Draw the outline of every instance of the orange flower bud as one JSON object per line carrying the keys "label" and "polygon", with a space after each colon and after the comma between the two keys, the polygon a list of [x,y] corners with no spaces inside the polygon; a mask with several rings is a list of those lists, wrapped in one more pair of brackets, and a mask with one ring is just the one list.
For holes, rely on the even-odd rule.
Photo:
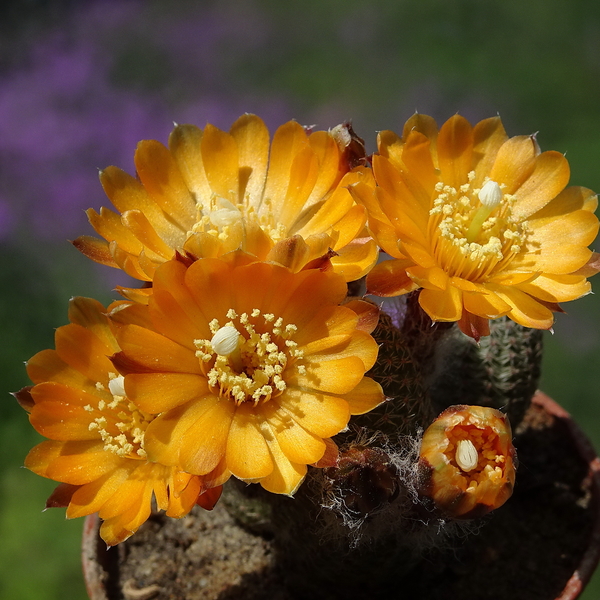
{"label": "orange flower bud", "polygon": [[438,509],[453,518],[473,518],[481,516],[505,503],[512,494],[515,478],[516,452],[512,443],[511,427],[506,416],[495,409],[478,406],[455,405],[443,411],[424,433],[420,453],[421,482],[420,489],[421,494],[431,498]]}

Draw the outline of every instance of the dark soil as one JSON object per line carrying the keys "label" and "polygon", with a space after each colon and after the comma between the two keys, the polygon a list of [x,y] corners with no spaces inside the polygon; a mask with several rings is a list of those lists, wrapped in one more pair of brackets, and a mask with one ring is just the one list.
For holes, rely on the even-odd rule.
{"label": "dark soil", "polygon": [[[519,464],[515,494],[505,505],[484,519],[478,532],[455,541],[452,548],[428,553],[408,576],[397,581],[393,589],[357,591],[356,598],[443,600],[458,598],[465,600],[546,600],[558,598],[582,560],[596,524],[598,485],[590,475],[589,457],[582,459],[568,419],[551,415],[538,404],[533,404],[516,436]],[[155,515],[129,540],[108,551],[100,550],[98,556],[107,570],[105,584],[108,600],[294,600],[306,598],[285,586],[285,573],[279,572],[271,542],[238,526],[220,503],[211,513],[197,509],[184,519],[176,520]],[[332,600],[339,598],[333,588],[323,596]]]}

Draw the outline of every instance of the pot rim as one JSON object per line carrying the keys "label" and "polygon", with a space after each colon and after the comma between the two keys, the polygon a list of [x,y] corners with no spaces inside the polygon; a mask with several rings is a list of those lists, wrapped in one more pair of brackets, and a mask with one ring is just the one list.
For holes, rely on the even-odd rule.
{"label": "pot rim", "polygon": [[564,590],[555,600],[574,600],[579,597],[591,578],[600,560],[600,461],[592,444],[587,436],[567,411],[543,392],[538,390],[532,399],[532,403],[542,407],[550,414],[564,423],[580,455],[588,463],[588,474],[591,490],[590,509],[593,513],[593,524],[588,544],[577,568],[566,584]]}

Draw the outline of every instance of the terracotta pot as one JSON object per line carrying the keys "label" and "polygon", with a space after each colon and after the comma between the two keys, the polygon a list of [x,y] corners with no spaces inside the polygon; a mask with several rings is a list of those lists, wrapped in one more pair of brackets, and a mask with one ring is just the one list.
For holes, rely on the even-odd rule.
{"label": "terracotta pot", "polygon": [[[573,600],[578,598],[593,573],[600,556],[600,462],[591,444],[567,412],[542,392],[537,392],[524,423],[516,433],[516,444],[521,463],[514,495],[507,504],[487,518],[479,533],[460,540],[460,548],[431,555],[393,590],[385,589],[374,595],[357,592],[357,597],[398,598],[418,597],[423,600],[440,600],[457,596],[464,600],[535,600]],[[117,547],[108,550],[98,535],[99,520],[95,514],[86,519],[83,536],[83,569],[90,600],[159,600],[163,598],[192,598],[255,599],[276,597],[285,600],[293,598],[285,586],[285,574],[277,572],[268,540],[248,541],[252,535],[240,529],[222,507],[218,506],[213,513],[200,512],[180,521],[159,517],[150,520],[136,535]],[[196,546],[205,549],[201,558],[185,566],[186,554]],[[215,538],[231,538],[237,541],[224,550],[215,553]],[[135,562],[145,554],[155,556],[154,563]],[[250,547],[264,557],[254,562],[250,558]],[[189,578],[189,595],[181,586]],[[239,557],[235,554],[240,548],[248,550]],[[176,571],[168,571],[170,559]],[[162,580],[158,579],[157,571],[164,571]]]}
{"label": "terracotta pot", "polygon": [[579,597],[581,593],[591,578],[598,564],[600,557],[600,461],[593,446],[587,437],[572,418],[570,414],[543,392],[538,392],[532,401],[541,406],[551,415],[562,421],[565,425],[582,459],[588,466],[589,485],[591,494],[590,510],[594,513],[593,527],[590,535],[589,544],[584,553],[577,568],[567,582],[563,591],[555,600],[574,600]]}

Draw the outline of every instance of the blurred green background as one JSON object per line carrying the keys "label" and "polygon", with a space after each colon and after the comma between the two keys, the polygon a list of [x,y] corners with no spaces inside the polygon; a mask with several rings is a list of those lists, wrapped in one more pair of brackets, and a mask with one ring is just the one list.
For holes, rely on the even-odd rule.
{"label": "blurred green background", "polygon": [[[106,204],[95,170],[114,163],[132,172],[133,150],[138,139],[155,138],[165,142],[173,121],[228,127],[242,112],[256,112],[273,128],[291,118],[325,129],[349,118],[373,151],[376,130],[400,128],[414,110],[434,115],[440,123],[458,111],[473,122],[500,113],[509,135],[537,133],[541,147],[566,153],[572,168],[572,183],[600,191],[600,4],[583,0],[387,0],[368,3],[356,0],[306,0],[302,2],[271,0],[170,1],[112,0],[16,0],[0,7],[0,305],[3,342],[0,346],[0,372],[3,394],[0,411],[0,597],[9,600],[49,600],[86,598],[78,561],[82,521],[65,522],[63,510],[41,511],[54,485],[21,468],[25,454],[39,439],[9,392],[28,384],[23,362],[36,352],[53,345],[53,329],[65,323],[68,298],[87,294],[107,303],[120,274],[91,264],[66,242],[90,230],[83,209]],[[566,307],[569,315],[558,315],[554,336],[547,333],[542,388],[568,409],[600,448],[600,301],[592,294]],[[600,580],[597,576],[582,598],[590,600],[600,597]]]}

